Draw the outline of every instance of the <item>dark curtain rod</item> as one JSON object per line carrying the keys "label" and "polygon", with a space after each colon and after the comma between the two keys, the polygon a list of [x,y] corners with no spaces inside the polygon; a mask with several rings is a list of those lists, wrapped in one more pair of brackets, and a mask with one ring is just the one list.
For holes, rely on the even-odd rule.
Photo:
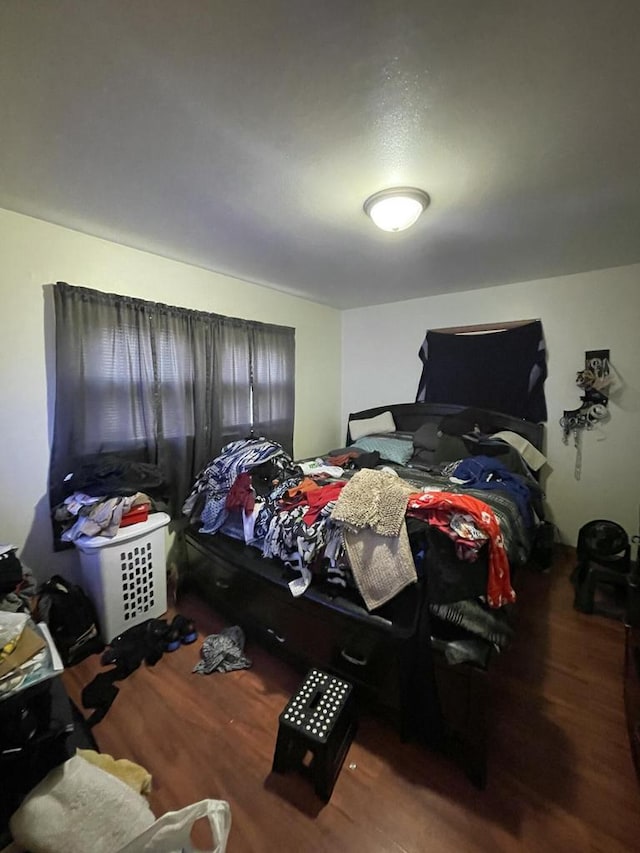
{"label": "dark curtain rod", "polygon": [[460,334],[491,331],[501,331],[527,325],[539,321],[538,319],[529,319],[499,323],[470,325],[466,326],[459,326],[431,329],[428,331],[444,334]]}

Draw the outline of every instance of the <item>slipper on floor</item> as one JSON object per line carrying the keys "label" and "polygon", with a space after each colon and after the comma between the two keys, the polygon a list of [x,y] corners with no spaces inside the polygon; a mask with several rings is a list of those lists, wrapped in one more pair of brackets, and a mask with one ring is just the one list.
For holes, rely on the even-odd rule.
{"label": "slipper on floor", "polygon": [[189,644],[194,642],[197,638],[197,633],[194,621],[180,614],[176,614],[169,627],[165,647],[167,651],[174,651],[182,644]]}

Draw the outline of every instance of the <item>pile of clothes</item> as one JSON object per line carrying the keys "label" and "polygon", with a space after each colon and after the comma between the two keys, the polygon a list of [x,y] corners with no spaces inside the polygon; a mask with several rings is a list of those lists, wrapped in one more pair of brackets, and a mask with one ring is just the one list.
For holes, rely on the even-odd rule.
{"label": "pile of clothes", "polygon": [[99,535],[111,538],[115,535],[121,526],[125,526],[131,519],[138,521],[146,520],[152,502],[150,497],[144,493],[138,492],[128,496],[103,497],[86,494],[82,492],[75,492],[54,510],[54,520],[62,526],[61,541],[72,542],[82,536],[92,537]]}
{"label": "pile of clothes", "polygon": [[251,438],[228,443],[221,452],[199,475],[182,509],[192,522],[200,521],[200,532],[213,533],[220,531],[261,549],[263,556],[280,558],[284,563],[300,571],[301,579],[290,587],[294,595],[303,594],[311,581],[311,569],[330,553],[334,564],[341,553],[341,533],[327,522],[341,490],[346,484],[341,467],[309,463],[305,474],[305,463],[297,466],[279,443],[263,438]]}
{"label": "pile of clothes", "polygon": [[81,536],[98,536],[113,537],[121,526],[145,520],[149,512],[163,510],[167,507],[167,483],[162,471],[156,464],[133,461],[119,454],[100,454],[83,461],[65,479],[66,497],[52,509],[52,515],[58,541],[71,543]]}

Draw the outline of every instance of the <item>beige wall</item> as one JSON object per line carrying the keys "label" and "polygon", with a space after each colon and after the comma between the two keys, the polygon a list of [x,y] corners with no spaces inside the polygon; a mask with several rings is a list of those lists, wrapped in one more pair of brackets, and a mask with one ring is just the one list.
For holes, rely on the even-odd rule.
{"label": "beige wall", "polygon": [[52,325],[45,307],[43,285],[58,281],[233,316],[291,326],[296,328],[296,407],[294,449],[296,457],[310,455],[340,442],[340,375],[341,353],[340,315],[338,311],[240,280],[122,246],[0,209],[0,290],[2,311],[0,341],[0,484],[0,540],[18,545],[23,561],[41,577],[65,569],[73,558],[67,553],[55,555],[51,552],[45,495],[50,443],[50,410],[54,392],[48,379],[52,350]]}
{"label": "beige wall", "polygon": [[[545,385],[548,409],[547,454],[549,461],[544,478],[548,506],[564,542],[575,545],[580,526],[593,518],[617,519],[631,535],[638,532],[640,497],[640,265],[624,267],[442,296],[432,297],[343,312],[343,423],[349,412],[388,402],[402,402],[414,400],[421,369],[417,353],[428,328],[532,318],[542,319],[548,353],[548,378]],[[576,454],[573,444],[563,445],[559,420],[564,409],[573,409],[581,404],[574,374],[583,366],[585,349],[610,348],[612,362],[620,378],[610,404],[611,420],[600,429],[584,434],[581,479],[576,481],[574,470]]]}
{"label": "beige wall", "polygon": [[[548,351],[549,376],[546,385],[548,407],[546,488],[549,508],[564,541],[575,544],[577,530],[585,521],[598,517],[617,519],[632,534],[638,530],[640,462],[640,265],[341,312],[242,281],[105,241],[0,209],[2,333],[0,337],[1,414],[0,418],[0,540],[18,544],[24,562],[42,577],[67,568],[76,555],[51,553],[46,503],[47,475],[50,439],[52,327],[45,304],[43,285],[58,280],[182,306],[296,327],[296,389],[295,456],[316,454],[342,442],[348,412],[382,403],[413,400],[420,372],[417,352],[428,327],[539,317],[543,322]],[[574,478],[575,448],[563,444],[558,422],[563,410],[580,404],[574,376],[589,348],[609,348],[620,381],[610,405],[611,419],[603,428],[584,435],[581,480]]]}

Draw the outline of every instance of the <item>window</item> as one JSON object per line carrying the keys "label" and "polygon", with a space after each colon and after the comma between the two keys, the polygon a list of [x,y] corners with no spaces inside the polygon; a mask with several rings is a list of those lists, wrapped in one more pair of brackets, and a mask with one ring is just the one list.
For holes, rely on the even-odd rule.
{"label": "window", "polygon": [[85,457],[108,452],[126,452],[163,467],[171,486],[173,510],[177,510],[201,468],[210,461],[228,441],[246,436],[252,431],[280,442],[287,450],[292,451],[294,402],[295,341],[293,329],[158,304],[58,283],[54,287],[56,330],[56,404],[50,474],[50,499],[52,508],[64,498],[64,476]]}

